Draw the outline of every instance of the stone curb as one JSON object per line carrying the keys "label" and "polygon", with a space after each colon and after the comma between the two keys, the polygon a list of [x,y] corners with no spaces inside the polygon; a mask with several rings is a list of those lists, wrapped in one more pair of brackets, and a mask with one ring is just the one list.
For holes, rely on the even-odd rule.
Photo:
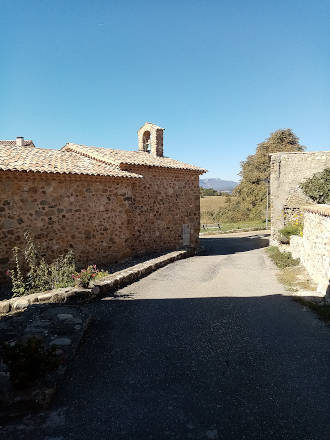
{"label": "stone curb", "polygon": [[4,315],[13,312],[17,312],[26,309],[29,305],[39,303],[68,303],[72,304],[91,301],[93,299],[102,297],[112,293],[121,288],[146,276],[152,272],[173,262],[194,255],[196,251],[188,250],[174,251],[123,270],[110,275],[96,282],[89,288],[72,287],[58,289],[46,292],[40,292],[20,297],[17,297],[6,300],[0,301],[0,315]]}

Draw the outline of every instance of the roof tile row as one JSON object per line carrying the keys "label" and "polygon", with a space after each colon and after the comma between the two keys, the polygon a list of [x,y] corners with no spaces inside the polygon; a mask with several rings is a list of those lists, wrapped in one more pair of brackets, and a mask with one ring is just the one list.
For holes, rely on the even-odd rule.
{"label": "roof tile row", "polygon": [[0,170],[4,170],[49,173],[95,175],[134,178],[143,177],[138,174],[125,171],[124,168],[128,165],[133,165],[192,171],[201,174],[206,171],[202,169],[167,157],[156,157],[146,152],[125,151],[98,147],[92,147],[70,143],[66,144],[61,150],[56,150],[36,148],[24,148],[16,146],[15,141],[0,141]]}

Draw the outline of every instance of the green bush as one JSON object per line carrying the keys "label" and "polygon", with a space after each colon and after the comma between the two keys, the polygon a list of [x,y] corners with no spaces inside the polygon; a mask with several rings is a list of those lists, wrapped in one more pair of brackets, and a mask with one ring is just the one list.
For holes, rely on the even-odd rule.
{"label": "green bush", "polygon": [[301,228],[299,225],[295,224],[289,224],[287,225],[279,231],[282,235],[288,239],[289,239],[291,235],[301,235]]}
{"label": "green bush", "polygon": [[299,259],[293,259],[291,253],[289,252],[281,252],[276,246],[272,246],[268,248],[267,247],[267,252],[270,257],[277,267],[281,268],[281,269],[292,266],[296,266],[300,263]]}
{"label": "green bush", "polygon": [[13,250],[15,265],[14,269],[7,271],[7,275],[11,278],[12,286],[13,296],[20,296],[35,292],[50,290],[56,288],[71,286],[74,284],[72,275],[75,271],[75,266],[74,255],[72,251],[68,251],[66,255],[60,255],[56,260],[49,264],[43,258],[39,257],[37,248],[32,239],[30,233],[26,232],[24,236],[26,241],[25,247],[20,256],[20,249],[16,247]]}
{"label": "green bush", "polygon": [[87,288],[89,285],[90,281],[104,277],[110,274],[107,272],[99,271],[96,266],[97,265],[91,265],[86,268],[88,269],[83,269],[79,272],[75,272],[72,276],[74,280],[76,285],[79,286]]}
{"label": "green bush", "polygon": [[200,197],[211,196],[215,196],[222,195],[219,192],[211,188],[206,188],[200,187]]}
{"label": "green bush", "polygon": [[300,185],[300,187],[307,196],[317,203],[321,204],[325,204],[330,203],[330,168],[328,168],[323,171],[315,174]]}
{"label": "green bush", "polygon": [[58,367],[60,362],[58,357],[55,353],[56,348],[54,346],[50,348],[45,348],[43,341],[40,338],[32,337],[23,342],[18,342],[12,346],[6,343],[2,347],[4,361],[8,368],[10,376],[10,379],[14,387],[20,389],[25,388],[33,384],[33,383]]}

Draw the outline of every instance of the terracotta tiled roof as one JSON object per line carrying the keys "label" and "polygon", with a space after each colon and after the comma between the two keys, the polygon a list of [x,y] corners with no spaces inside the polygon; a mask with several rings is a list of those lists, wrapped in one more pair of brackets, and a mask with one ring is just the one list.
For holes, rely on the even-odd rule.
{"label": "terracotta tiled roof", "polygon": [[116,166],[129,165],[141,165],[155,167],[196,171],[200,174],[202,174],[207,170],[169,158],[165,157],[156,157],[147,152],[135,151],[128,151],[98,147],[81,145],[71,143],[67,143],[62,149],[61,151],[69,151],[77,153],[80,155],[94,159],[104,163],[118,165]]}
{"label": "terracotta tiled roof", "polygon": [[[0,146],[16,146],[16,140],[0,140]],[[24,147],[35,147],[35,146],[32,140],[24,140]]]}
{"label": "terracotta tiled roof", "polygon": [[49,173],[93,175],[133,178],[139,178],[139,175],[123,171],[116,164],[108,164],[87,158],[69,151],[34,148],[25,148],[13,146],[0,145],[0,170]]}

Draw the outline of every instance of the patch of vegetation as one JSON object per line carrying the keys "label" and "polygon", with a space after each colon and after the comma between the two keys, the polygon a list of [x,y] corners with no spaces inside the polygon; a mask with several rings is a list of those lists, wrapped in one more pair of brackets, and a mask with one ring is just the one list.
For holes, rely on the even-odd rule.
{"label": "patch of vegetation", "polygon": [[107,271],[98,271],[96,277],[94,278],[95,280],[104,278],[105,277],[111,274]]}
{"label": "patch of vegetation", "polygon": [[285,285],[287,289],[294,292],[299,290],[316,291],[316,286],[311,280],[308,274],[304,268],[300,265],[298,266],[293,266],[284,268],[278,272],[277,277],[280,282]]}
{"label": "patch of vegetation", "polygon": [[16,342],[16,344],[12,346],[7,343],[3,344],[2,348],[4,361],[8,368],[10,375],[10,379],[14,387],[21,389],[28,387],[38,380],[44,377],[50,372],[56,369],[59,365],[60,361],[55,352],[56,348],[54,346],[50,348],[46,348],[42,340],[36,337],[31,337],[22,342]]}
{"label": "patch of vegetation", "polygon": [[98,271],[96,265],[91,265],[86,268],[88,269],[83,269],[79,272],[75,272],[72,276],[74,280],[76,285],[79,286],[86,288],[88,287],[90,282],[93,280],[99,279],[109,275],[109,273],[104,271],[102,272]]}
{"label": "patch of vegetation", "polygon": [[279,231],[282,235],[288,239],[290,239],[291,235],[297,235],[301,236],[302,234],[302,229],[300,225],[294,224],[289,224],[287,225]]}
{"label": "patch of vegetation", "polygon": [[56,288],[74,286],[72,275],[75,271],[75,263],[73,251],[68,251],[67,254],[59,256],[56,260],[49,264],[43,258],[39,256],[39,251],[33,241],[29,231],[24,234],[26,242],[25,248],[21,251],[17,246],[13,250],[15,265],[14,269],[7,271],[7,275],[11,278],[12,286],[13,296],[21,296],[40,291],[50,290]]}
{"label": "patch of vegetation", "polygon": [[292,266],[296,266],[300,264],[300,263],[299,259],[293,259],[291,253],[289,252],[282,252],[275,246],[271,246],[265,250],[267,251],[267,252],[270,257],[277,267],[281,268],[281,269]]}
{"label": "patch of vegetation", "polygon": [[309,301],[306,300],[300,297],[294,297],[293,300],[309,308],[318,315],[320,319],[330,324],[330,305],[324,304],[317,304],[313,302]]}
{"label": "patch of vegetation", "polygon": [[206,196],[219,196],[219,192],[215,190],[212,188],[206,188],[200,187],[200,197],[202,198]]}
{"label": "patch of vegetation", "polygon": [[330,168],[328,168],[323,171],[315,174],[300,185],[300,187],[306,195],[314,201],[319,204],[330,204]]}

